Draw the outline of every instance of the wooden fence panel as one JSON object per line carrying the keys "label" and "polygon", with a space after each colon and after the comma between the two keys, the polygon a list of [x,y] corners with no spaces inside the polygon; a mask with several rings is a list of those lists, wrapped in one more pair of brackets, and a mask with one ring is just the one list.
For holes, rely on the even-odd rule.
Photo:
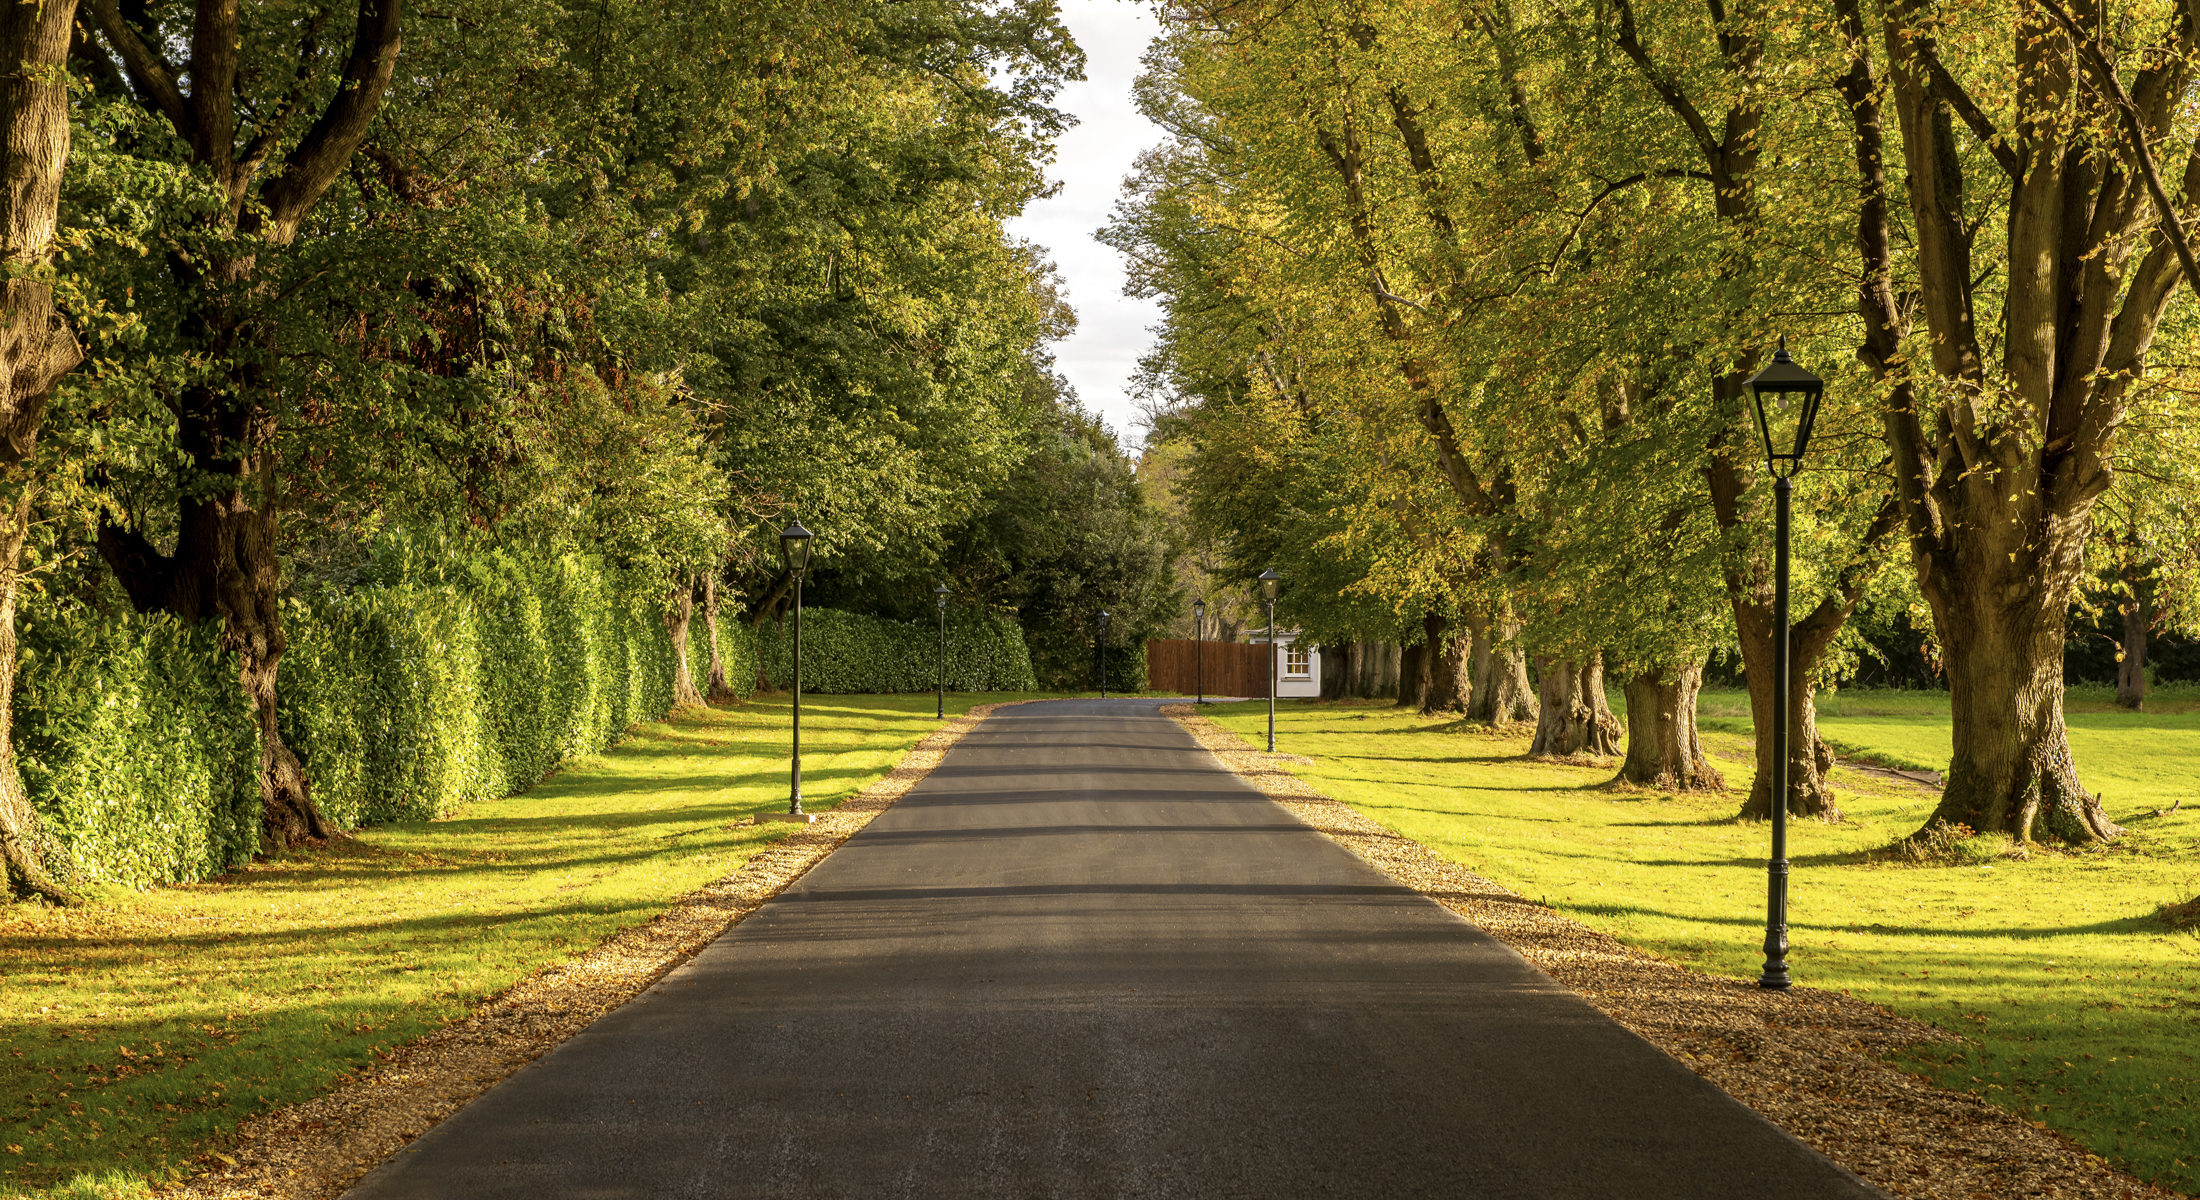
{"label": "wooden fence panel", "polygon": [[1198,694],[1202,689],[1207,696],[1266,697],[1269,677],[1269,654],[1267,645],[1206,641],[1203,646],[1194,640],[1150,640],[1146,645],[1149,690]]}

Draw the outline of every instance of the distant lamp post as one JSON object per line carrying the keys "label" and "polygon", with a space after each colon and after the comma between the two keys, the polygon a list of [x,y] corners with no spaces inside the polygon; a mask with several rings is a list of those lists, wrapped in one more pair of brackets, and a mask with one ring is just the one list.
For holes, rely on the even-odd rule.
{"label": "distant lamp post", "polygon": [[773,819],[807,823],[813,819],[802,807],[800,732],[802,681],[802,584],[810,558],[813,534],[795,520],[781,532],[780,539],[783,562],[793,579],[794,603],[791,788],[789,806],[785,814],[775,814]]}
{"label": "distant lamp post", "polygon": [[1788,771],[1790,659],[1790,538],[1792,477],[1800,467],[1823,393],[1823,380],[1793,362],[1782,339],[1772,362],[1747,380],[1776,494],[1776,557],[1774,693],[1777,715],[1772,727],[1772,776],[1768,792],[1772,829],[1772,857],[1768,867],[1768,903],[1764,969],[1758,984],[1764,989],[1789,989],[1787,903],[1790,868],[1786,846]]}
{"label": "distant lamp post", "polygon": [[1111,614],[1103,609],[1098,615],[1098,633],[1096,641],[1099,669],[1099,688],[1101,699],[1107,699],[1107,680],[1106,673],[1105,640],[1111,620]]}
{"label": "distant lamp post", "polygon": [[1270,670],[1268,674],[1268,695],[1269,705],[1267,747],[1269,753],[1275,753],[1275,724],[1277,677],[1274,607],[1278,596],[1282,577],[1271,567],[1263,572],[1258,578],[1265,611]]}
{"label": "distant lamp post", "polygon": [[1195,616],[1195,685],[1198,704],[1204,705],[1203,655],[1204,615],[1206,606],[1203,597],[1195,597],[1193,604]]}
{"label": "distant lamp post", "polygon": [[935,588],[936,604],[939,616],[938,679],[938,703],[936,717],[944,718],[944,666],[945,644],[945,615],[947,610],[949,595],[949,589],[943,584]]}

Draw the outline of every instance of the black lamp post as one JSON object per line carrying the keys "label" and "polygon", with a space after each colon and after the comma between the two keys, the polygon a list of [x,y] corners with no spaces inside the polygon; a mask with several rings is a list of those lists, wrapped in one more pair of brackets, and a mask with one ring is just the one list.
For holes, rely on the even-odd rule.
{"label": "black lamp post", "polygon": [[1195,597],[1193,604],[1195,616],[1195,671],[1197,704],[1204,705],[1203,670],[1203,643],[1205,603],[1203,597]]}
{"label": "black lamp post", "polygon": [[1277,664],[1275,658],[1274,606],[1279,592],[1281,577],[1271,566],[1258,577],[1265,611],[1270,670],[1268,674],[1268,694],[1269,704],[1267,749],[1270,754],[1275,752],[1275,724],[1277,677]]}
{"label": "black lamp post", "polygon": [[1105,656],[1105,639],[1111,620],[1111,614],[1103,609],[1098,615],[1098,634],[1096,640],[1099,668],[1099,689],[1102,700],[1107,698],[1107,686]]}
{"label": "black lamp post", "polygon": [[776,819],[807,823],[813,818],[802,809],[801,792],[800,720],[802,684],[802,582],[809,561],[813,534],[795,520],[780,534],[783,562],[792,576],[794,592],[794,627],[792,699],[792,745],[790,802],[786,813],[778,815]]}
{"label": "black lamp post", "polygon": [[949,595],[949,589],[943,583],[934,590],[939,617],[938,682],[938,702],[936,717],[944,718],[944,671],[945,629],[944,624]]}
{"label": "black lamp post", "polygon": [[1823,380],[1793,362],[1782,339],[1772,362],[1748,380],[1776,496],[1776,557],[1774,690],[1778,714],[1772,726],[1772,779],[1768,791],[1773,831],[1772,856],[1768,869],[1768,904],[1764,967],[1759,987],[1781,991],[1792,986],[1788,965],[1787,887],[1790,868],[1786,848],[1788,777],[1790,642],[1789,589],[1792,476],[1800,467],[1823,392]]}

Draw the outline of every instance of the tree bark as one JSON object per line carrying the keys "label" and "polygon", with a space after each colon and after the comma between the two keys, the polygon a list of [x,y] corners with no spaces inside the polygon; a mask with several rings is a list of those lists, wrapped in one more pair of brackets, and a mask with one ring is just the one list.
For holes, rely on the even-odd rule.
{"label": "tree bark", "polygon": [[1421,712],[1429,715],[1461,713],[1468,707],[1470,679],[1467,658],[1470,647],[1470,638],[1446,635],[1450,632],[1450,621],[1438,615],[1424,618],[1424,625],[1428,686],[1422,698]]}
{"label": "tree bark", "polygon": [[1428,646],[1424,643],[1405,647],[1401,650],[1397,697],[1398,706],[1420,710],[1428,692],[1430,676]]}
{"label": "tree bark", "polygon": [[1487,615],[1469,612],[1466,617],[1471,635],[1472,689],[1467,711],[1469,719],[1497,726],[1536,719],[1538,711],[1526,657],[1514,639],[1519,631],[1517,622],[1507,621],[1503,629]]}
{"label": "tree bark", "polygon": [[2152,619],[2152,593],[2150,582],[2139,569],[2127,567],[2123,576],[2128,598],[2119,606],[2123,627],[2119,658],[2116,702],[2120,707],[2133,711],[2142,711],[2148,685],[2146,668],[2147,642]]}
{"label": "tree bark", "polygon": [[720,602],[716,569],[703,573],[704,604],[703,611],[710,652],[707,679],[702,689],[707,699],[713,701],[737,700],[738,695],[731,686],[721,654],[718,625]]}
{"label": "tree bark", "polygon": [[[225,379],[183,390],[176,405],[178,442],[197,479],[178,502],[176,550],[165,555],[136,526],[101,525],[99,551],[140,611],[167,611],[188,620],[224,619],[224,648],[239,656],[241,683],[254,705],[262,744],[263,833],[272,847],[285,848],[334,833],[314,804],[303,766],[279,735],[277,674],[286,643],[280,613],[282,570],[276,549],[280,492],[275,384],[258,365],[273,359],[273,333],[254,308],[266,289],[261,260],[295,241],[306,218],[345,168],[374,119],[391,80],[401,41],[402,0],[359,0],[353,41],[331,98],[277,167],[267,165],[293,112],[255,114],[242,124],[254,133],[240,145],[237,83],[243,28],[235,0],[198,0],[188,25],[136,7],[127,17],[116,0],[86,0],[85,8],[144,109],[166,119],[195,162],[226,195],[227,206],[201,216],[213,232],[236,237],[234,247],[203,255],[170,254],[169,269],[179,288],[193,296],[190,325],[209,361],[234,363]],[[299,49],[298,78],[308,79],[318,55],[309,43]],[[189,46],[188,70],[176,69],[164,56],[179,44]]]}
{"label": "tree bark", "polygon": [[1397,690],[1400,671],[1401,653],[1398,648],[1386,642],[1360,643],[1362,650],[1358,687],[1360,695],[1367,698],[1384,698],[1393,696]]}
{"label": "tree bark", "polygon": [[20,777],[12,737],[12,701],[17,669],[16,602],[39,477],[31,461],[51,388],[84,357],[72,327],[54,305],[50,286],[40,276],[50,262],[61,180],[70,145],[70,116],[63,74],[75,19],[75,0],[50,0],[42,4],[10,4],[0,11],[0,247],[8,276],[0,288],[0,873],[10,894],[69,904],[76,898],[47,868],[43,833]]}
{"label": "tree bark", "polygon": [[673,589],[663,618],[674,652],[673,704],[675,708],[692,705],[701,706],[704,702],[695,682],[688,655],[690,626],[695,607],[696,579],[692,574],[681,578]]}
{"label": "tree bark", "polygon": [[[1790,631],[1790,688],[1785,704],[1788,727],[1788,814],[1835,820],[1841,815],[1827,781],[1835,757],[1818,733],[1815,716],[1816,668],[1855,606],[1863,588],[1860,579],[1852,589],[1828,596]],[[1747,820],[1768,820],[1771,812],[1768,796],[1774,773],[1770,732],[1783,703],[1774,690],[1775,623],[1770,607],[1737,602],[1734,607],[1743,646],[1758,645],[1759,657],[1754,660],[1745,655],[1744,678],[1752,709],[1755,763],[1751,788],[1738,815]]]}
{"label": "tree bark", "polygon": [[1627,715],[1627,750],[1618,778],[1628,783],[1674,791],[1725,791],[1726,781],[1703,752],[1697,722],[1697,701],[1702,685],[1703,668],[1699,662],[1678,668],[1659,668],[1638,672],[1628,678],[1624,686]]}
{"label": "tree bark", "polygon": [[1604,691],[1601,653],[1592,654],[1585,662],[1549,658],[1539,659],[1540,684],[1537,728],[1529,753],[1536,757],[1613,756],[1622,751],[1622,731],[1615,716],[1610,712]]}
{"label": "tree bark", "polygon": [[1351,661],[1357,652],[1353,643],[1324,645],[1321,649],[1320,697],[1325,701],[1334,702],[1344,699],[1350,693]]}
{"label": "tree bark", "polygon": [[1940,822],[2032,841],[2041,833],[2071,843],[2110,840],[2125,832],[2108,818],[2099,799],[2078,782],[2063,719],[2064,608],[2054,596],[2004,591],[1998,595],[1936,588],[1950,611],[1943,618],[1936,607],[1950,693],[1955,751],[1940,802],[1924,828]]}
{"label": "tree bark", "polygon": [[56,904],[73,904],[77,898],[46,866],[47,841],[21,781],[12,740],[12,700],[16,674],[17,646],[15,619],[22,549],[29,530],[33,490],[26,484],[11,486],[17,497],[5,514],[6,526],[0,530],[0,870],[11,896],[37,896]]}

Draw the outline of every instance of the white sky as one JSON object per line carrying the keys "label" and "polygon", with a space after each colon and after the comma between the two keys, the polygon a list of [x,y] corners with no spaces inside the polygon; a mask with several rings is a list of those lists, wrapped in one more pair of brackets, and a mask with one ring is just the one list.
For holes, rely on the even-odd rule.
{"label": "white sky", "polygon": [[1086,81],[1066,87],[1055,103],[1081,121],[1062,138],[1049,177],[1065,183],[1058,197],[1033,204],[1009,226],[1011,233],[1046,247],[1064,279],[1080,325],[1074,335],[1055,347],[1059,368],[1088,408],[1103,417],[1131,449],[1142,440],[1138,414],[1124,391],[1148,342],[1147,327],[1161,320],[1157,305],[1122,295],[1125,273],[1120,256],[1092,236],[1108,219],[1122,182],[1140,151],[1161,141],[1163,134],[1136,111],[1130,93],[1142,53],[1159,29],[1149,9],[1130,0],[1059,0],[1062,18],[1087,56]]}

